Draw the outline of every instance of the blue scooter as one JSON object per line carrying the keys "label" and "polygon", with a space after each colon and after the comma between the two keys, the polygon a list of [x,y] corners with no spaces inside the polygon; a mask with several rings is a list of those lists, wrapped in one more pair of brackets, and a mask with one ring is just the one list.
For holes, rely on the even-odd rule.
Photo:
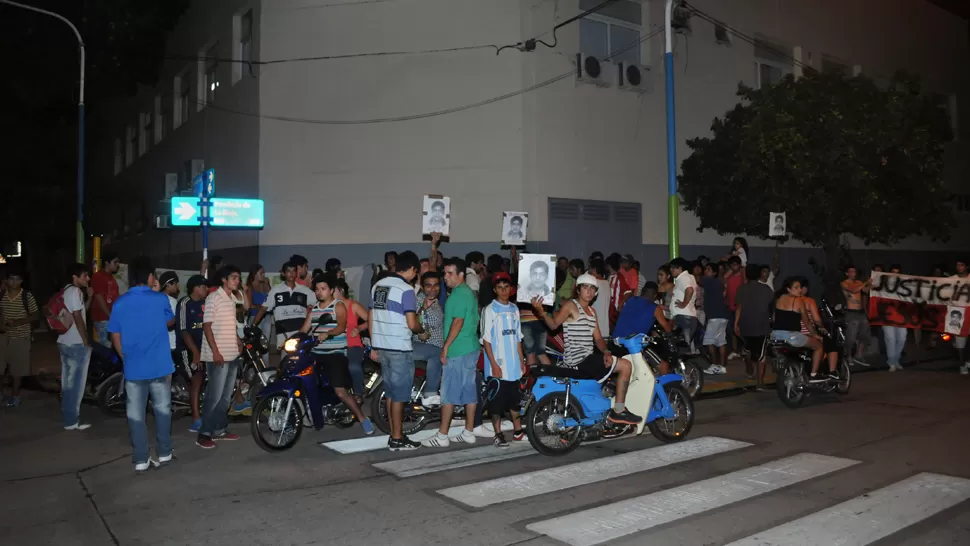
{"label": "blue scooter", "polygon": [[646,427],[657,438],[664,442],[677,442],[685,439],[692,426],[694,418],[693,402],[682,384],[682,375],[672,374],[655,377],[642,354],[647,334],[635,334],[625,338],[618,338],[614,341],[628,350],[630,355],[621,357],[631,362],[633,371],[626,398],[626,406],[629,411],[645,418],[637,425],[616,424],[607,420],[615,395],[615,386],[610,379],[601,383],[596,380],[576,378],[577,374],[572,370],[554,367],[541,369],[532,391],[535,399],[526,416],[527,433],[531,444],[539,453],[551,456],[565,455],[576,449],[585,440],[600,437],[616,437],[635,431],[639,436]]}
{"label": "blue scooter", "polygon": [[267,452],[278,452],[292,448],[299,440],[304,427],[311,427],[318,431],[328,424],[342,429],[352,427],[357,419],[337,396],[330,384],[329,378],[318,368],[315,356],[310,352],[317,343],[316,337],[302,333],[297,333],[285,341],[283,349],[284,354],[280,366],[281,372],[276,380],[263,388],[259,394],[259,399],[253,408],[251,419],[251,433],[258,446]]}

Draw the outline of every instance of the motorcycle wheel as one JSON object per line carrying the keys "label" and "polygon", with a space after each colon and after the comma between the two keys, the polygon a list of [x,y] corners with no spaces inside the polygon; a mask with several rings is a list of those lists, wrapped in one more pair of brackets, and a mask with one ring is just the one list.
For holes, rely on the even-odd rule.
{"label": "motorcycle wheel", "polygon": [[800,407],[803,404],[806,394],[804,390],[805,379],[802,364],[793,362],[787,362],[778,365],[778,376],[776,380],[776,387],[779,398],[783,404],[792,409]]}
{"label": "motorcycle wheel", "polygon": [[698,360],[699,356],[688,360],[682,360],[682,369],[678,370],[684,377],[682,383],[685,390],[693,401],[702,392],[704,384],[704,375],[703,371],[706,367],[701,367],[701,363]]}
{"label": "motorcycle wheel", "polygon": [[339,429],[346,429],[352,427],[358,421],[350,410],[341,404],[340,407],[343,412],[340,417],[341,418],[333,419],[332,424],[335,427]]}
{"label": "motorcycle wheel", "polygon": [[123,388],[123,374],[118,372],[105,381],[100,387],[97,397],[98,406],[105,415],[111,417],[125,417],[127,412],[126,409],[126,399],[124,393],[119,393]]}
{"label": "motorcycle wheel", "polygon": [[[582,438],[582,427],[578,426],[568,430],[560,429],[559,425],[567,415],[577,420],[581,418],[580,412],[574,402],[566,400],[565,393],[552,393],[533,403],[526,416],[526,427],[529,440],[534,449],[541,454],[549,456],[561,456],[570,453],[580,446]],[[540,436],[546,433],[550,436]]]}
{"label": "motorcycle wheel", "polygon": [[[251,433],[257,445],[265,451],[272,453],[288,450],[294,446],[299,440],[303,430],[303,417],[302,406],[294,399],[289,415],[280,415],[285,412],[289,398],[287,393],[278,392],[261,399],[253,409],[250,421]],[[269,432],[278,435],[274,440],[267,439],[263,434],[260,427],[263,423]]]}
{"label": "motorcycle wheel", "polygon": [[[371,401],[371,421],[385,434],[390,434],[390,425],[387,410],[386,383],[382,383],[374,392]],[[430,421],[429,411],[423,408],[417,412],[413,411],[409,411],[409,405],[416,403],[413,401],[405,404],[404,413],[402,424],[402,433],[405,435],[413,434],[424,429]],[[417,377],[415,381],[420,380]]]}
{"label": "motorcycle wheel", "polygon": [[839,374],[840,380],[836,385],[835,389],[838,394],[849,394],[851,383],[851,376],[850,367],[844,359],[840,358],[839,367]]}
{"label": "motorcycle wheel", "polygon": [[684,440],[690,431],[694,421],[694,415],[693,402],[686,389],[681,385],[673,383],[664,385],[664,390],[675,413],[673,419],[659,418],[646,424],[652,435],[659,440],[666,443],[672,443]]}

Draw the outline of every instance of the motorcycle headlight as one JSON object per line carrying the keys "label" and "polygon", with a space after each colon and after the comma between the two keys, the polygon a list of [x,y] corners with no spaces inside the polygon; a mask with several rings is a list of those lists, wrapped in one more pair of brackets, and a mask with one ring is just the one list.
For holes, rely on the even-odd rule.
{"label": "motorcycle headlight", "polygon": [[299,344],[299,340],[295,338],[291,339],[285,340],[283,347],[283,351],[287,353],[291,353],[296,352]]}

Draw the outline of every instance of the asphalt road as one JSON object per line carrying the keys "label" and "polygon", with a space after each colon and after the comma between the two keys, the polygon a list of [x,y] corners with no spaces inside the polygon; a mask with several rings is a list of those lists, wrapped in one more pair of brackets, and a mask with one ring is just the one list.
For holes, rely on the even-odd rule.
{"label": "asphalt road", "polygon": [[697,402],[697,420],[688,441],[666,447],[649,435],[585,445],[565,458],[538,456],[526,443],[503,451],[484,443],[473,447],[394,453],[357,441],[360,429],[307,431],[295,449],[275,456],[261,451],[248,435],[248,423],[234,425],[243,438],[207,452],[195,446],[188,419],[175,420],[176,462],[138,477],[133,474],[125,420],[105,420],[94,407],[84,406],[83,418],[95,426],[81,433],[60,430],[56,396],[34,392],[19,409],[0,411],[0,532],[4,544],[20,545],[351,544],[432,545],[663,544],[667,545],[786,544],[970,545],[970,378],[951,371],[914,370],[897,373],[876,372],[856,375],[849,396],[813,399],[797,411],[782,407],[773,391],[724,396]]}

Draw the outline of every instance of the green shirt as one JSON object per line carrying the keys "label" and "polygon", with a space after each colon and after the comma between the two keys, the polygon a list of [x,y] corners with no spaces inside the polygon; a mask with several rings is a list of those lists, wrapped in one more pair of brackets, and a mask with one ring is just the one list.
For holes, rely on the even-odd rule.
{"label": "green shirt", "polygon": [[445,341],[449,337],[453,319],[458,317],[464,320],[460,331],[448,349],[447,357],[460,357],[480,350],[478,335],[479,314],[477,300],[474,294],[467,284],[463,283],[453,289],[446,300],[444,322],[444,331]]}

